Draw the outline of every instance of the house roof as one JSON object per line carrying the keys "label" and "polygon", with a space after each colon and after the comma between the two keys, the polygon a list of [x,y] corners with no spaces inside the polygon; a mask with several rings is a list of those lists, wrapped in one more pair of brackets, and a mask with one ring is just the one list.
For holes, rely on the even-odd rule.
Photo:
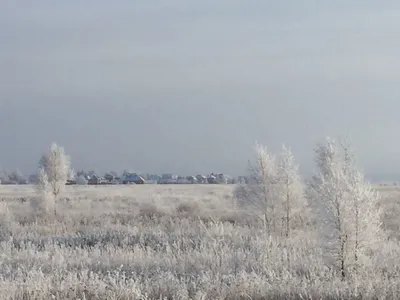
{"label": "house roof", "polygon": [[125,176],[124,180],[133,181],[144,181],[144,178],[139,175],[135,173],[129,173]]}

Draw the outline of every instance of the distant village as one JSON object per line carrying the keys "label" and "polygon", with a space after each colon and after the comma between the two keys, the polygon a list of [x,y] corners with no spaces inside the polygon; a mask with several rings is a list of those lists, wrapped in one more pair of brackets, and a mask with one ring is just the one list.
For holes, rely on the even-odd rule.
{"label": "distant village", "polygon": [[[164,174],[160,175],[156,174],[141,174],[125,171],[120,175],[116,172],[109,172],[101,176],[92,171],[88,172],[80,171],[75,174],[71,174],[66,183],[68,185],[106,185],[129,184],[233,184],[246,181],[246,177],[242,176],[235,178],[222,173],[213,173],[206,175],[201,175],[185,176],[170,174]],[[38,178],[37,174],[26,176],[17,171],[8,173],[6,172],[0,173],[0,183],[4,185],[36,184]]]}

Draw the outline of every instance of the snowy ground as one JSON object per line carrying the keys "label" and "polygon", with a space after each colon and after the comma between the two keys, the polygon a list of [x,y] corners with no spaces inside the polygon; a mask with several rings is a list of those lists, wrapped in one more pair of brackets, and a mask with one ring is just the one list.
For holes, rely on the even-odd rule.
{"label": "snowy ground", "polygon": [[0,186],[0,241],[0,299],[160,299],[160,295],[168,299],[311,299],[331,297],[335,299],[356,297],[360,293],[366,298],[395,299],[400,297],[400,243],[400,189],[395,187],[380,187],[384,199],[382,203],[384,227],[389,236],[372,265],[376,266],[356,281],[342,282],[326,262],[316,241],[314,224],[299,224],[288,244],[283,245],[266,237],[262,224],[255,218],[239,209],[232,197],[233,185],[140,185],[134,186],[110,186],[94,187],[70,186],[57,207],[58,217],[37,218],[31,204],[35,194],[32,186]]}

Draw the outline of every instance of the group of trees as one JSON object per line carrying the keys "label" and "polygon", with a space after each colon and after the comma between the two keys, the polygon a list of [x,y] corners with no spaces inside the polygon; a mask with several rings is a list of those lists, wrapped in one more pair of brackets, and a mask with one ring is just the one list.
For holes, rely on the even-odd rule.
{"label": "group of trees", "polygon": [[315,150],[316,173],[310,180],[304,182],[301,178],[291,150],[284,146],[281,153],[277,155],[268,152],[267,148],[257,143],[255,149],[255,161],[249,165],[249,174],[247,183],[236,187],[235,196],[244,207],[250,209],[263,220],[266,232],[272,236],[290,239],[293,226],[292,221],[298,218],[306,218],[316,226],[321,245],[330,258],[333,258],[343,280],[351,270],[357,270],[368,261],[369,254],[378,246],[378,242],[382,237],[378,194],[365,179],[363,174],[356,166],[350,143],[346,141],[340,143],[328,137],[324,142],[318,144]]}
{"label": "group of trees", "polygon": [[18,170],[10,171],[2,171],[0,174],[0,179],[2,183],[25,183],[27,182],[27,178],[17,169]]}
{"label": "group of trees", "polygon": [[[281,153],[277,155],[271,154],[265,146],[256,143],[254,161],[249,164],[249,174],[247,182],[236,187],[235,196],[240,204],[262,220],[267,234],[289,240],[295,225],[295,220],[306,219],[316,224],[322,246],[335,260],[336,265],[343,279],[350,270],[356,270],[368,261],[369,254],[375,249],[382,238],[379,204],[379,195],[365,179],[363,174],[356,166],[349,141],[340,143],[328,137],[324,142],[318,144],[315,150],[316,173],[308,182],[302,180],[299,174],[299,168],[290,149],[283,146]],[[65,187],[65,183],[71,174],[70,158],[65,152],[63,148],[54,143],[41,158],[39,164],[39,177],[37,188],[41,201],[40,207],[46,212],[56,214],[56,201]]]}
{"label": "group of trees", "polygon": [[286,237],[290,237],[291,221],[298,212],[297,210],[306,206],[305,202],[303,185],[298,172],[298,167],[295,163],[291,150],[283,146],[282,153],[276,156],[269,152],[266,147],[257,143],[255,147],[255,162],[249,162],[249,173],[247,183],[243,185],[238,185],[235,191],[236,198],[243,207],[248,209],[263,221],[266,232],[273,233],[279,232]]}

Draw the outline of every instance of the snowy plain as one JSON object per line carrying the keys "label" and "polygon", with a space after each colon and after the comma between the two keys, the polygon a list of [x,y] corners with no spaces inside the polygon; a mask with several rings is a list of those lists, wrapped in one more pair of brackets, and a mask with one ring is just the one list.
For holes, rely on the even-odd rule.
{"label": "snowy plain", "polygon": [[[400,242],[400,187],[378,187],[382,196],[383,226],[389,237],[374,257],[371,269],[359,278],[349,281],[342,281],[323,259],[323,253],[316,241],[316,229],[314,224],[303,220],[294,227],[293,239],[284,245],[267,237],[260,221],[238,207],[233,197],[234,185],[150,185],[108,186],[68,186],[57,205],[57,217],[40,217],[36,215],[31,203],[36,196],[33,186],[0,186],[0,299],[356,299],[382,299],[394,299],[400,296]],[[292,259],[289,264],[285,259],[288,253]]]}

